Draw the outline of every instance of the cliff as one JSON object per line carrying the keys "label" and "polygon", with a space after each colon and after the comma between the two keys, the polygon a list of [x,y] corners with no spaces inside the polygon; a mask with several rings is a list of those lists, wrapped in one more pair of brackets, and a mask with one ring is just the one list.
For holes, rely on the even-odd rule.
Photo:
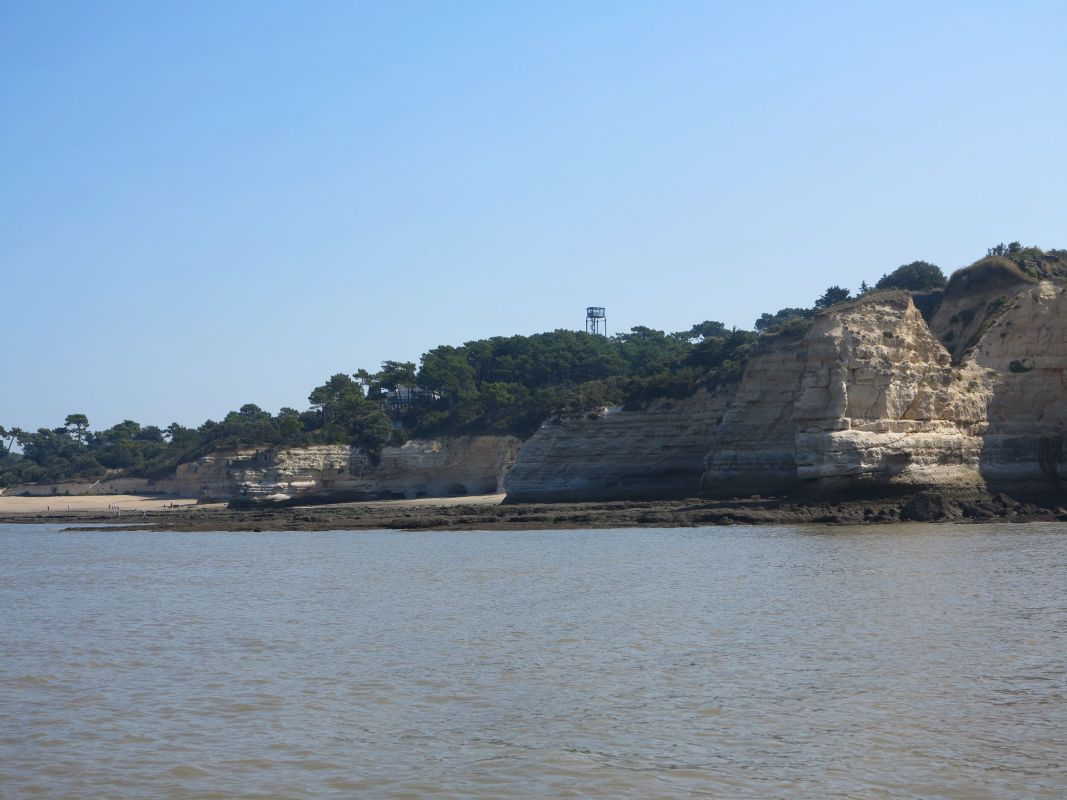
{"label": "cliff", "polygon": [[989,259],[956,274],[942,295],[921,297],[925,318],[907,292],[878,292],[819,313],[807,329],[764,337],[736,387],[711,395],[703,393],[683,401],[660,400],[639,413],[607,408],[586,418],[550,420],[522,447],[505,484],[511,500],[583,500],[693,496],[737,496],[800,491],[968,489],[1049,495],[1059,493],[1067,473],[1067,289],[1062,279],[1035,277],[1003,259]]}
{"label": "cliff", "polygon": [[1067,432],[1067,287],[1061,284],[1044,281],[1010,295],[997,316],[965,359],[993,376],[991,397],[986,407],[987,428],[984,433],[981,466],[982,476],[990,486],[1012,492],[1061,491],[1066,476],[1064,439]]}
{"label": "cliff", "polygon": [[[351,500],[407,498],[496,493],[501,488],[504,474],[514,459],[519,440],[504,436],[475,436],[411,441],[400,447],[385,447],[377,464],[362,450],[345,445],[328,445],[300,448],[269,450],[229,460],[225,484],[220,488],[212,479],[213,468],[208,467],[205,487],[201,495],[251,500],[329,502]],[[186,475],[197,472],[196,463],[186,466]]]}
{"label": "cliff", "polygon": [[544,424],[520,449],[515,464],[504,479],[509,502],[559,501],[576,499],[659,498],[695,496],[699,491],[703,462],[713,432],[732,395],[732,388],[713,393],[703,391],[682,400],[658,399],[641,410],[628,411],[615,405],[586,416],[554,419]]}
{"label": "cliff", "polygon": [[384,447],[379,461],[374,464],[365,452],[347,445],[322,445],[298,448],[246,448],[234,451],[216,452],[179,466],[173,476],[154,481],[126,478],[96,483],[67,483],[12,487],[7,494],[155,494],[211,501],[237,500],[278,502],[297,501],[317,502],[494,493],[501,489],[504,474],[515,458],[519,440],[508,436],[473,436],[410,441],[401,447]]}
{"label": "cliff", "polygon": [[968,487],[1031,493],[1059,492],[1065,457],[1063,440],[1067,422],[1067,288],[1059,281],[1039,280],[1001,265],[984,263],[956,274],[928,324],[907,294],[876,294],[823,312],[801,338],[771,337],[747,368],[735,400],[713,438],[702,483],[710,496],[776,490],[858,488],[876,486],[953,488]]}
{"label": "cliff", "polygon": [[770,337],[747,367],[735,401],[712,439],[703,485],[706,492],[714,495],[803,488],[825,488],[889,483],[915,485],[965,485],[981,483],[978,467],[988,381],[983,371],[968,366],[952,367],[951,357],[905,292],[878,294],[823,312],[800,338]]}

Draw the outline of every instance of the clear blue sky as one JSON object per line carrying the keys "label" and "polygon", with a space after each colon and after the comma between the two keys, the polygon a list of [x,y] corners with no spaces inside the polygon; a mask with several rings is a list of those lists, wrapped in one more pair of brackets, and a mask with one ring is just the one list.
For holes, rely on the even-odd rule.
{"label": "clear blue sky", "polygon": [[605,305],[612,332],[639,324],[675,331],[707,318],[749,328],[760,312],[809,303],[831,283],[854,288],[909,260],[927,259],[951,271],[1003,240],[1067,248],[1067,58],[1067,4],[1060,2],[597,3],[51,2],[0,0],[0,370],[0,425],[55,426],[70,412],[85,412],[97,429],[130,417],[146,424],[196,424],[247,403],[305,408],[308,391],[329,376],[480,337],[582,327],[585,305]]}

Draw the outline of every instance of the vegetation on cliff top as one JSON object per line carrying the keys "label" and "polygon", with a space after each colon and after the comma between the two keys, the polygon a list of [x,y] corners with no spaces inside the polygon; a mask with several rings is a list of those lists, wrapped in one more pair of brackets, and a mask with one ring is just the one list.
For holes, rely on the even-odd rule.
{"label": "vegetation on cliff top", "polygon": [[[168,474],[179,464],[210,452],[245,446],[352,444],[376,456],[383,446],[417,436],[504,433],[527,436],[552,413],[576,413],[606,404],[637,403],[658,395],[686,396],[702,386],[737,379],[757,335],[751,331],[729,330],[720,322],[704,322],[686,331],[671,333],[640,327],[610,338],[565,330],[527,336],[496,337],[469,342],[460,347],[442,345],[423,354],[421,363],[386,361],[378,372],[337,373],[309,393],[309,409],[282,408],[275,416],[250,403],[216,421],[209,420],[194,430],[175,423],[161,429],[127,420],[106,430],[92,431],[84,414],[70,414],[62,426],[30,432],[15,428],[3,431],[0,447],[0,485],[80,479],[97,480],[109,475],[156,477]],[[11,446],[17,441],[23,451],[20,457]]]}
{"label": "vegetation on cliff top", "polygon": [[[34,432],[0,427],[0,485],[80,479],[95,480],[111,475],[157,477],[170,473],[179,464],[213,451],[238,447],[345,443],[360,447],[375,457],[385,445],[423,436],[496,433],[529,436],[548,416],[579,413],[617,403],[633,409],[658,396],[688,396],[698,389],[738,380],[759,336],[802,334],[818,311],[855,298],[848,289],[832,285],[808,308],[792,307],[761,315],[752,331],[726,328],[721,322],[707,321],[673,334],[640,326],[610,338],[565,330],[526,336],[493,337],[456,346],[442,345],[423,354],[419,362],[385,361],[377,372],[338,373],[310,392],[308,410],[284,408],[274,415],[252,403],[193,429],[175,423],[163,428],[127,420],[106,430],[92,431],[85,414],[70,414],[61,426]],[[1026,279],[1067,277],[1067,251],[1026,248],[1016,243],[989,248],[988,257],[953,276],[997,268]],[[938,292],[947,282],[939,267],[917,260],[883,276],[872,288],[861,282],[857,297],[881,291]]]}

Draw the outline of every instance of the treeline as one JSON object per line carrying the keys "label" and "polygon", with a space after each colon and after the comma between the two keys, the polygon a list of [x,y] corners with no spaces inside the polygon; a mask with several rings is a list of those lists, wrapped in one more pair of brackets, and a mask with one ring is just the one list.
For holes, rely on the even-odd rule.
{"label": "treeline", "polygon": [[685,332],[669,333],[639,326],[612,338],[565,330],[528,336],[498,337],[431,349],[418,363],[386,361],[377,372],[338,373],[310,392],[307,410],[284,408],[274,415],[252,403],[193,429],[174,423],[164,428],[125,421],[105,430],[93,431],[85,414],[69,414],[61,427],[31,431],[0,428],[0,485],[80,479],[97,480],[111,474],[153,478],[169,474],[177,465],[213,451],[245,446],[352,444],[376,457],[384,446],[429,435],[509,433],[525,438],[553,413],[574,413],[604,404],[636,403],[661,394],[688,395],[702,385],[738,378],[756,333],[729,329],[719,322],[704,322]]}
{"label": "treeline", "polygon": [[[633,409],[655,397],[684,397],[699,389],[738,380],[759,336],[805,327],[818,310],[852,299],[852,291],[832,285],[809,307],[792,307],[759,316],[753,330],[729,329],[720,322],[706,321],[684,331],[669,333],[641,326],[611,337],[565,330],[526,336],[495,337],[468,342],[460,347],[442,345],[423,354],[419,362],[385,361],[379,370],[336,374],[310,392],[308,409],[284,408],[274,415],[251,403],[192,429],[175,423],[163,428],[127,420],[105,430],[93,431],[85,414],[70,414],[60,427],[33,431],[0,427],[0,486],[22,483],[97,479],[116,474],[154,478],[171,473],[177,465],[213,451],[246,446],[352,444],[377,457],[384,446],[431,435],[498,434],[530,435],[545,419],[557,414],[578,414],[605,405],[622,404]],[[927,292],[944,288],[947,278],[937,266],[918,260],[882,276],[872,288],[862,282],[857,294],[894,289]],[[1043,251],[1014,244],[990,248],[989,257],[1006,258],[1026,269],[1067,275],[1067,251]]]}

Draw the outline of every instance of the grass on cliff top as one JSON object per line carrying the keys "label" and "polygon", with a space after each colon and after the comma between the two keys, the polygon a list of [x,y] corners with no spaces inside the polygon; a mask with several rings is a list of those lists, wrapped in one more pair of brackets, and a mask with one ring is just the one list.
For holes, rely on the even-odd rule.
{"label": "grass on cliff top", "polygon": [[1020,284],[1031,284],[1041,280],[1067,281],[1067,250],[1055,250],[1043,251],[1039,248],[1029,247],[1010,254],[988,256],[969,266],[956,271],[950,278],[947,291],[957,292]]}
{"label": "grass on cliff top", "polygon": [[952,274],[946,292],[955,293],[1019,284],[1032,284],[1040,280],[1039,276],[1030,273],[1005,256],[989,256]]}

